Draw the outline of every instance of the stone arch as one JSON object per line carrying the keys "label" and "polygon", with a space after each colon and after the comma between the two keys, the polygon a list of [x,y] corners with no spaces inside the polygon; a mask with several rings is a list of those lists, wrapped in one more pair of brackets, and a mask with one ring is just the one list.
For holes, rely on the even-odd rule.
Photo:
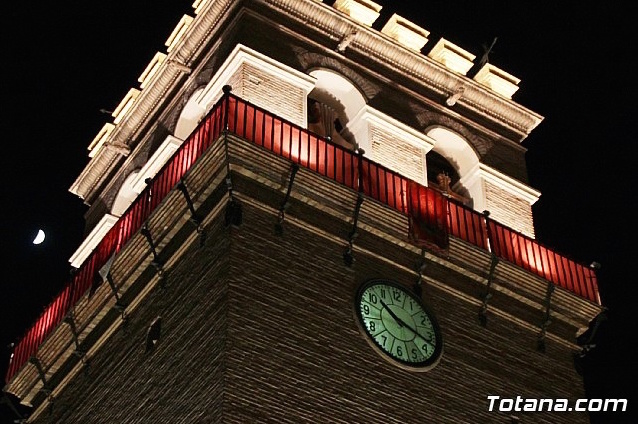
{"label": "stone arch", "polygon": [[375,97],[381,90],[380,86],[344,64],[339,60],[333,57],[326,56],[325,54],[310,52],[304,49],[294,46],[293,51],[298,61],[300,68],[309,74],[315,70],[331,71],[342,76],[353,83],[363,95],[366,99],[366,102]]}
{"label": "stone arch", "polygon": [[327,69],[315,69],[309,73],[316,79],[315,87],[309,95],[318,100],[329,104],[348,121],[354,117],[366,104],[366,100],[364,96],[354,84],[349,79],[334,71]]}
{"label": "stone arch", "polygon": [[308,123],[309,129],[322,135],[330,137],[335,142],[353,150],[356,145],[355,137],[347,129],[348,123],[366,106],[366,98],[354,83],[342,75],[330,69],[321,68],[310,71],[310,75],[316,79],[314,89],[308,94],[309,102],[309,110]]}
{"label": "stone arch", "polygon": [[470,143],[462,136],[456,132],[446,127],[439,125],[427,127],[424,133],[435,141],[432,150],[445,157],[455,168],[461,177],[466,175],[479,163],[480,159]]}
{"label": "stone arch", "polygon": [[441,113],[425,109],[420,104],[412,103],[410,105],[421,128],[428,129],[435,126],[446,127],[463,138],[473,147],[478,154],[482,157],[492,148],[493,143],[485,137],[477,134],[477,131],[474,131],[452,118]]}
{"label": "stone arch", "polygon": [[470,187],[465,187],[462,183],[475,173],[478,168],[480,160],[479,156],[470,143],[462,136],[456,132],[446,127],[439,125],[433,125],[425,129],[425,134],[434,141],[431,151],[426,157],[428,165],[432,162],[432,166],[442,170],[446,169],[446,163],[440,163],[442,157],[453,168],[452,172],[445,174],[450,174],[450,189],[459,196],[469,199],[465,202],[469,205],[475,205],[483,203],[476,201],[483,198],[482,186],[478,185]]}

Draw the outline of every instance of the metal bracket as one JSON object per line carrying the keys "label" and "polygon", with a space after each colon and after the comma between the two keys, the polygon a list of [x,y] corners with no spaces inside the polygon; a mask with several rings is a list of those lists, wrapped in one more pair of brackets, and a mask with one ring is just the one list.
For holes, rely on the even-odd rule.
{"label": "metal bracket", "polygon": [[224,120],[223,124],[224,146],[226,165],[226,181],[229,198],[225,212],[225,224],[227,227],[231,225],[238,228],[242,223],[243,215],[241,205],[233,196],[233,188],[231,176],[230,157],[228,143],[229,125],[228,121],[230,110],[230,103],[229,98],[233,87],[229,85],[223,85],[222,90],[226,99]]}
{"label": "metal bracket", "polygon": [[54,403],[55,399],[52,394],[49,394],[47,399],[48,403],[48,410],[49,416],[53,415]]}
{"label": "metal bracket", "polygon": [[37,357],[34,356],[30,357],[29,362],[33,364],[36,368],[38,372],[38,374],[43,383],[43,387],[42,390],[47,396],[51,394],[51,390],[46,379],[46,375],[41,363]]}
{"label": "metal bracket", "polygon": [[153,258],[152,265],[157,269],[158,276],[162,277],[163,271],[162,264],[158,256],[154,242],[150,231],[146,222],[140,231],[142,235],[146,238],[150,248],[151,252],[153,254]]}
{"label": "metal bracket", "polygon": [[199,231],[199,225],[202,223],[196,212],[193,203],[183,179],[180,179],[177,185],[177,187],[182,193],[184,197],[190,212],[191,212],[191,216],[190,220],[194,225],[198,226],[198,233]]}
{"label": "metal bracket", "polygon": [[421,255],[420,260],[416,267],[417,275],[417,279],[414,284],[413,289],[414,293],[421,299],[423,293],[422,280],[423,274],[428,265],[425,257],[426,253],[426,249],[422,247],[421,251]]}
{"label": "metal bracket", "polygon": [[487,279],[487,283],[484,296],[482,298],[482,304],[478,314],[479,323],[484,327],[488,326],[487,325],[487,318],[488,302],[492,295],[491,290],[490,290],[494,280],[494,275],[495,269],[499,261],[498,257],[492,253],[490,267]]}
{"label": "metal bracket", "polygon": [[233,225],[231,226],[237,227],[241,226],[243,215],[241,204],[235,199],[234,200],[232,181],[230,175],[230,170],[229,170],[226,178],[226,182],[229,196],[225,212],[225,224],[227,227]]}
{"label": "metal bracket", "polygon": [[344,262],[346,266],[351,267],[354,261],[354,258],[352,254],[353,242],[358,235],[357,227],[360,210],[362,204],[364,200],[363,193],[360,191],[358,194],[354,212],[353,217],[353,225],[351,230],[348,236],[348,244],[343,255]]}
{"label": "metal bracket", "polygon": [[192,217],[188,220],[196,226],[196,230],[200,237],[200,247],[204,245],[206,236],[204,229],[202,225],[201,220],[196,211],[192,200],[188,192],[188,190],[183,179],[180,179],[177,185],[177,187],[182,193],[186,201],[188,207]]}
{"label": "metal bracket", "polygon": [[64,318],[64,322],[69,325],[73,338],[76,348],[74,354],[79,357],[82,357],[87,353],[81,349],[79,341],[77,329],[75,325],[74,319],[69,315],[68,315]]}
{"label": "metal bracket", "polygon": [[11,400],[7,395],[5,390],[3,388],[2,393],[2,399],[0,399],[0,404],[6,404],[9,408],[14,413],[17,418],[14,419],[13,423],[20,424],[26,423],[27,419],[21,414]]}
{"label": "metal bracket", "polygon": [[110,272],[106,275],[105,279],[108,283],[112,291],[114,297],[116,301],[115,308],[122,313],[122,319],[125,319],[125,315],[124,311],[127,305],[121,301],[118,291],[117,287]]}
{"label": "metal bracket", "polygon": [[283,224],[285,217],[285,211],[289,205],[289,201],[292,188],[296,174],[299,169],[299,165],[295,163],[291,164],[290,177],[288,183],[287,191],[279,209],[278,219],[274,226],[275,234],[281,236],[283,233]]}
{"label": "metal bracket", "polygon": [[546,334],[546,330],[551,322],[551,296],[554,291],[555,287],[552,282],[548,282],[546,298],[545,299],[545,306],[546,306],[544,318],[540,326],[541,331],[538,336],[537,345],[537,350],[541,352],[545,352],[546,350],[545,338]]}

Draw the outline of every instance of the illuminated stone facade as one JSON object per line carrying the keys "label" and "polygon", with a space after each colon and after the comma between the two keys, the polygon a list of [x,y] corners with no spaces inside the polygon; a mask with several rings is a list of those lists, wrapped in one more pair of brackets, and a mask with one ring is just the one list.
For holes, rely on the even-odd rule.
{"label": "illuminated stone facade", "polygon": [[[183,178],[186,194],[173,188],[151,213],[142,231],[136,232],[108,265],[118,296],[106,281],[81,298],[72,312],[74,332],[63,322],[37,350],[37,362],[24,364],[8,383],[8,390],[35,407],[32,422],[169,422],[344,422],[510,422],[510,415],[488,411],[487,395],[577,399],[585,394],[572,362],[576,332],[599,312],[599,305],[560,287],[548,291],[548,281],[506,261],[495,262],[489,251],[452,236],[444,253],[415,246],[407,236],[408,217],[369,197],[357,209],[358,191],[303,167],[296,172],[289,159],[235,135],[220,132]],[[70,189],[91,206],[87,228],[88,239],[73,257],[79,262],[111,221],[123,192],[150,196],[141,183],[162,173],[160,165],[192,137],[176,137],[201,122],[222,97],[222,86],[232,85],[234,94],[302,129],[308,127],[308,99],[322,102],[338,121],[343,143],[366,150],[364,156],[427,186],[427,154],[431,149],[447,159],[460,177],[452,189],[462,191],[480,212],[488,208],[495,220],[533,238],[531,206],[540,194],[526,184],[522,141],[543,118],[510,100],[518,80],[510,76],[506,94],[495,91],[503,85],[490,78],[490,87],[457,70],[459,49],[443,42],[435,58],[418,53],[412,40],[405,46],[396,34],[376,31],[365,21],[376,7],[371,1],[338,2],[340,10],[316,1],[196,1],[193,19],[182,19],[169,39],[168,55],[157,55],[143,74],[141,90],[129,97],[116,125],[91,144],[90,162]],[[424,301],[434,309],[444,337],[444,351],[439,364],[428,372],[413,372],[394,365],[371,348],[355,321],[354,296],[361,283],[382,276],[410,288],[420,280]],[[588,422],[584,413],[526,415],[524,422]],[[229,211],[230,201],[241,205],[241,222]],[[351,243],[354,263],[344,262],[344,249]],[[404,23],[424,41],[429,33]],[[154,337],[152,323],[161,322],[161,331]],[[361,9],[363,18],[347,15]]]}

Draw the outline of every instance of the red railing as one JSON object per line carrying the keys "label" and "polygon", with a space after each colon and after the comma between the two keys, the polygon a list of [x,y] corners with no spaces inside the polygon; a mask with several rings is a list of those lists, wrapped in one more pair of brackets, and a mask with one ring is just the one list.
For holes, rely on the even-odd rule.
{"label": "red railing", "polygon": [[599,303],[596,275],[592,269],[577,263],[543,246],[534,240],[496,222],[488,219],[487,226],[490,236],[490,240],[493,251],[496,256],[521,267],[588,300]]}
{"label": "red railing", "polygon": [[229,131],[289,160],[372,198],[419,221],[435,231],[434,242],[438,244],[436,237],[449,234],[486,250],[492,248],[495,255],[571,291],[588,300],[599,303],[596,275],[592,269],[577,263],[542,246],[533,240],[443,196],[437,191],[414,182],[385,167],[310,132],[232,95],[225,95],[216,105],[105,236],[62,291],[51,303],[15,347],[5,379],[8,383],[74,306],[91,288],[98,272],[114,254],[118,253],[141,227],[155,209],[205,151],[221,134],[226,124]]}
{"label": "red railing", "polygon": [[275,116],[263,109],[231,96],[229,114],[229,127],[230,131],[298,164],[356,190],[360,189],[364,194],[412,217],[419,214],[433,225],[443,228],[452,235],[486,250],[492,246],[493,252],[497,257],[517,265],[557,285],[565,288],[593,302],[599,303],[596,275],[592,269],[550,250],[534,240],[450,199],[441,202],[441,195],[438,191],[422,186],[379,164],[319,137],[296,125]]}
{"label": "red railing", "polygon": [[36,352],[38,348],[74,306],[89,290],[98,276],[98,272],[114,254],[118,253],[140,228],[153,211],[215,139],[222,133],[224,115],[222,103],[226,102],[225,97],[215,106],[200,125],[182,145],[109,231],[90,255],[79,268],[60,294],[55,298],[28,332],[15,346],[5,381],[9,382],[15,374]]}

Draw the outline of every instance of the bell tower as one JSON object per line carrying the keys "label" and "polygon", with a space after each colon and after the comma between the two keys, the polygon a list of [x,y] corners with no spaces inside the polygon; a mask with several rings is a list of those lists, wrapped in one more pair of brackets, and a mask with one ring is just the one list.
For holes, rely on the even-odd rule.
{"label": "bell tower", "polygon": [[490,397],[568,400],[584,398],[583,382],[573,365],[573,355],[580,350],[575,336],[601,311],[595,271],[535,241],[532,206],[541,193],[528,185],[522,142],[544,118],[512,100],[520,80],[489,63],[481,64],[471,53],[445,39],[432,40],[429,32],[395,13],[378,30],[372,27],[383,6],[368,0],[338,0],[331,4],[313,0],[197,0],[168,37],[166,51],[157,53],[90,145],[87,165],[69,189],[88,204],[86,238],[70,260],[77,272],[15,348],[4,387],[34,409],[27,422],[161,422],[288,423],[311,422],[515,422],[588,423],[587,412],[523,411],[490,407]]}

